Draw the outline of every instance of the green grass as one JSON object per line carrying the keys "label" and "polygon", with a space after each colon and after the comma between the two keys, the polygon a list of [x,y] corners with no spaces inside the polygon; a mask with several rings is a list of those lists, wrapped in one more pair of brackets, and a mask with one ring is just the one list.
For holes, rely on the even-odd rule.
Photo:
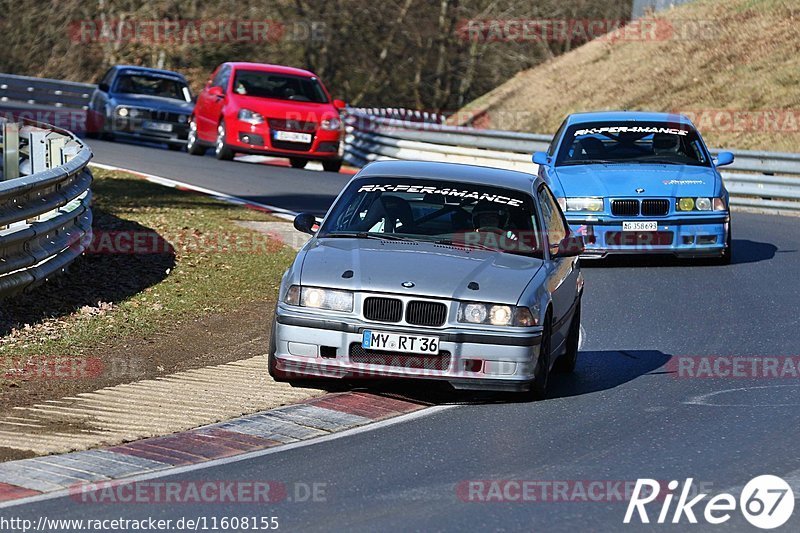
{"label": "green grass", "polygon": [[[121,231],[156,232],[174,247],[174,253],[134,254],[88,254],[77,261],[65,275],[31,292],[0,303],[0,357],[75,355],[87,354],[110,342],[169,330],[182,322],[241,307],[251,302],[274,299],[282,274],[293,258],[295,252],[267,236],[239,227],[235,220],[275,220],[268,215],[223,203],[204,196],[155,185],[124,173],[95,170],[93,189],[96,233]],[[235,245],[226,249],[220,237]]]}

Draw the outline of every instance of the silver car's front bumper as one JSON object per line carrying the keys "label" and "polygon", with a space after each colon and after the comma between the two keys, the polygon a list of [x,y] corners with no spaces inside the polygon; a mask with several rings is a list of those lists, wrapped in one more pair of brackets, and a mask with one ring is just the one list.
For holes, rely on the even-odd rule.
{"label": "silver car's front bumper", "polygon": [[[460,389],[527,391],[534,376],[541,337],[541,328],[514,328],[515,331],[478,331],[474,329],[449,327],[437,328],[414,327],[368,322],[355,318],[330,317],[320,313],[309,313],[306,309],[298,310],[280,305],[276,311],[275,338],[275,359],[277,368],[291,379],[312,377],[362,379],[408,378],[443,380]],[[439,337],[439,356],[423,356],[396,354],[384,354],[380,364],[352,361],[351,355],[366,353],[360,348],[364,329],[419,335],[434,335]],[[475,360],[480,361],[479,368],[475,367]]]}

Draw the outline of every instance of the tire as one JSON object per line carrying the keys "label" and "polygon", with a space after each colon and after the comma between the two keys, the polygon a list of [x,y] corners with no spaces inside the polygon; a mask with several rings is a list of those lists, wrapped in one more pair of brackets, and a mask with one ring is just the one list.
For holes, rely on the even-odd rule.
{"label": "tire", "polygon": [[550,368],[552,317],[549,310],[546,315],[540,348],[540,353],[537,362],[534,379],[530,382],[530,396],[535,400],[542,400],[546,399]]}
{"label": "tire", "polygon": [[338,173],[342,166],[342,160],[326,160],[322,162],[323,168],[325,171]]}
{"label": "tire", "polygon": [[725,250],[721,257],[712,259],[712,264],[720,266],[730,265],[732,262],[732,247],[731,228],[729,224],[728,232],[726,236],[726,245]]}
{"label": "tire", "polygon": [[270,338],[268,357],[268,372],[275,382],[290,382],[285,372],[282,371],[277,368],[277,362],[276,357],[277,347],[276,338],[277,322],[276,319],[273,323]]}
{"label": "tire", "polygon": [[219,160],[232,160],[235,154],[225,143],[225,124],[223,119],[218,125],[217,136],[214,149],[215,153],[215,157]]}
{"label": "tire", "polygon": [[206,150],[201,146],[197,133],[196,123],[193,118],[190,122],[190,127],[189,132],[187,136],[187,143],[186,148],[188,153],[192,155],[203,155]]}
{"label": "tire", "polygon": [[720,257],[713,257],[710,259],[702,259],[698,262],[701,265],[720,266],[731,265],[733,258],[733,251],[731,235],[731,227],[729,222],[728,225],[728,233],[725,237],[725,250]]}
{"label": "tire", "polygon": [[106,141],[112,142],[116,139],[113,133],[109,131],[105,122],[102,128],[99,133],[99,138]]}
{"label": "tire", "polygon": [[297,169],[303,169],[307,165],[308,161],[309,160],[298,158],[291,158],[289,159],[291,167]]}
{"label": "tire", "polygon": [[98,138],[102,140],[109,141],[114,141],[113,127],[109,122],[109,118],[104,116],[101,125],[97,128],[96,133]]}
{"label": "tire", "polygon": [[98,127],[97,123],[98,121],[97,117],[99,113],[92,109],[89,109],[87,114],[86,127],[85,138],[96,139],[100,138],[100,132],[103,127]]}
{"label": "tire", "polygon": [[565,353],[560,356],[556,361],[554,365],[554,370],[559,373],[570,373],[574,372],[578,358],[580,334],[581,308],[581,303],[579,299],[576,305],[575,313],[572,320],[566,342],[566,348]]}

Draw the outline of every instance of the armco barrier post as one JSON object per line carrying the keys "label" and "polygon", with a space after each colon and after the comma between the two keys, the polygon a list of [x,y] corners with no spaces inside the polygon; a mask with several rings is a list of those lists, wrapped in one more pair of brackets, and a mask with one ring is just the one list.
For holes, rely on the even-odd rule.
{"label": "armco barrier post", "polygon": [[29,159],[31,167],[30,171],[31,175],[43,171],[49,168],[47,164],[47,147],[45,140],[47,133],[46,131],[38,130],[28,132],[29,144],[28,148],[29,152]]}
{"label": "armco barrier post", "polygon": [[19,127],[17,123],[11,122],[3,122],[2,127],[3,155],[3,160],[2,179],[7,180],[19,177]]}

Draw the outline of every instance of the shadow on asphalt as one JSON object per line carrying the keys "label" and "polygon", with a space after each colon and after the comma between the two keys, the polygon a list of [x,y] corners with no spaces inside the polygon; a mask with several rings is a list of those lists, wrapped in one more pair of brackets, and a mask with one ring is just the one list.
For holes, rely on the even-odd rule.
{"label": "shadow on asphalt", "polygon": [[[551,374],[548,390],[548,399],[565,398],[611,389],[650,373],[666,364],[671,356],[655,350],[626,350],[622,351],[580,351],[576,371],[571,374]],[[346,392],[361,391],[377,395],[410,400],[427,405],[472,405],[532,402],[533,398],[527,393],[515,393],[454,390],[447,382],[428,380],[375,380],[377,381],[307,382],[308,386],[321,388],[330,392]]]}
{"label": "shadow on asphalt", "polygon": [[[657,267],[678,267],[703,266],[714,267],[713,262],[702,258],[694,259],[679,258],[669,255],[646,255],[612,255],[602,259],[585,259],[581,261],[581,268]],[[771,260],[775,255],[778,249],[774,244],[741,239],[733,239],[733,253],[732,264],[745,264]]]}
{"label": "shadow on asphalt", "polygon": [[[66,273],[28,292],[24,292],[0,303],[0,336],[6,335],[13,329],[70,314],[86,306],[95,307],[99,302],[114,303],[122,301],[158,283],[168,276],[167,272],[175,267],[175,252],[142,254],[128,253],[87,253],[71,265]],[[97,207],[93,207],[93,229],[96,238],[103,232],[123,232],[133,234],[157,234],[153,229],[133,221],[122,219]]]}
{"label": "shadow on asphalt", "polygon": [[571,374],[553,374],[549,383],[548,398],[552,399],[570,397],[612,389],[646,374],[649,374],[665,365],[670,360],[671,356],[656,350],[621,350],[619,351],[580,351],[578,361],[575,372]]}

